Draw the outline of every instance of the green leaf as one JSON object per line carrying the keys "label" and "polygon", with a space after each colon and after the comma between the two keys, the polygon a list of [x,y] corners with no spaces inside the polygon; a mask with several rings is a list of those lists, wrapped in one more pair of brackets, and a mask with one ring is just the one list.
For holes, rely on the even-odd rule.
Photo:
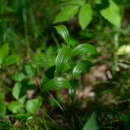
{"label": "green leaf", "polygon": [[41,105],[41,100],[38,98],[36,99],[31,99],[26,102],[26,109],[28,112],[33,114],[34,112],[35,114],[40,107]]}
{"label": "green leaf", "polygon": [[66,26],[62,25],[57,25],[59,26],[55,26],[57,33],[64,39],[66,43],[69,43],[69,39],[70,39],[68,28],[67,30]]}
{"label": "green leaf", "polygon": [[23,110],[21,103],[20,103],[17,101],[11,101],[13,102],[9,102],[8,107],[9,110],[14,113],[21,113]]}
{"label": "green leaf", "polygon": [[20,92],[22,87],[21,83],[16,83],[13,88],[12,93],[12,94],[18,101],[20,94]]}
{"label": "green leaf", "polygon": [[95,113],[93,113],[86,123],[83,128],[83,130],[99,130],[99,128],[96,121],[96,117]]}
{"label": "green leaf", "polygon": [[63,88],[71,88],[71,86],[69,82],[68,83],[68,79],[67,81],[66,79],[61,77],[57,77],[57,78],[52,79],[48,81],[44,86],[43,84],[43,89],[41,89],[45,92],[46,91],[58,89]]}
{"label": "green leaf", "polygon": [[71,48],[67,48],[65,45],[64,47],[60,49],[56,58],[56,64],[55,62],[56,68],[56,73],[55,71],[56,75],[62,74],[61,73],[63,72],[68,68],[71,61]]}
{"label": "green leaf", "polygon": [[26,95],[22,97],[18,100],[22,105],[24,105],[25,101],[27,96]]}
{"label": "green leaf", "polygon": [[25,77],[24,73],[20,73],[17,72],[13,73],[12,78],[12,79],[18,82],[20,82],[24,80],[25,78],[26,80],[26,75]]}
{"label": "green leaf", "polygon": [[26,66],[25,64],[25,71],[28,77],[33,77],[35,74],[35,70],[32,66],[31,64],[27,64]]}
{"label": "green leaf", "polygon": [[3,65],[5,66],[13,64],[19,61],[20,59],[20,57],[15,55],[10,55],[12,56],[7,57],[4,61]]}
{"label": "green leaf", "polygon": [[81,7],[79,15],[79,22],[80,24],[82,29],[84,29],[89,25],[92,20],[93,15],[93,11],[90,4],[86,4],[82,7]]}
{"label": "green leaf", "polygon": [[4,44],[4,45],[0,47],[0,64],[2,64],[4,59],[4,57],[5,59],[7,55],[8,57],[9,49],[9,45],[8,44]]}
{"label": "green leaf", "polygon": [[97,54],[96,48],[92,45],[87,43],[83,43],[85,44],[81,44],[75,47],[72,51],[72,56],[82,55],[87,53],[95,55]]}
{"label": "green leaf", "polygon": [[6,113],[6,107],[3,101],[1,99],[0,102],[0,117],[4,116]]}
{"label": "green leaf", "polygon": [[119,55],[125,55],[130,54],[130,45],[122,45],[118,50],[116,54]]}
{"label": "green leaf", "polygon": [[103,17],[115,26],[119,28],[120,28],[121,24],[121,17],[120,10],[119,6],[115,3],[113,2],[115,1],[111,0],[110,1],[109,7],[102,10],[100,12]]}
{"label": "green leaf", "polygon": [[67,5],[69,6],[65,6],[63,10],[61,10],[61,11],[55,18],[54,23],[64,22],[69,20],[74,16],[76,15],[79,9],[79,6],[73,5]]}
{"label": "green leaf", "polygon": [[32,58],[33,62],[32,60],[33,64],[34,64],[38,66],[43,67],[44,63],[45,58],[46,60],[46,55],[45,54],[40,51],[42,50],[37,49],[35,53]]}
{"label": "green leaf", "polygon": [[77,78],[77,76],[78,76],[82,73],[89,69],[92,65],[92,63],[88,61],[83,61],[79,63],[78,63],[74,68],[72,72],[72,74],[73,78]]}

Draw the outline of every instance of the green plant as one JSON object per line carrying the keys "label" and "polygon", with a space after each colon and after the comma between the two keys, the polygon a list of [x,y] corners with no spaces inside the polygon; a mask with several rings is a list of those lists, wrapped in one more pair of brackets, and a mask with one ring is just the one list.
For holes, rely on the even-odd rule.
{"label": "green plant", "polygon": [[[94,2],[85,2],[85,0],[80,0],[76,1],[72,0],[71,1],[67,1],[64,8],[61,11],[55,18],[54,23],[57,23],[67,21],[69,20],[78,13],[79,10],[78,19],[79,23],[82,29],[84,29],[93,21],[95,12],[93,8],[98,5],[100,7],[100,6],[104,8],[100,8],[99,8],[98,12],[107,20],[111,23],[118,28],[120,28],[121,24],[121,21],[120,8],[114,1],[114,0],[107,1],[106,3],[100,0],[99,2],[95,0]],[[123,13],[124,5],[124,4],[122,4],[122,11]],[[107,6],[104,5],[107,3]]]}
{"label": "green plant", "polygon": [[4,44],[4,45],[0,47],[0,65],[1,67],[13,64],[19,61],[20,57],[14,54],[13,54],[9,56],[8,57],[9,53],[9,49],[10,49],[8,44]]}
{"label": "green plant", "polygon": [[129,130],[129,97],[130,99],[129,92],[130,80],[129,75],[130,71],[130,48],[129,44],[130,30],[129,25],[126,24],[127,19],[125,15],[126,11],[126,5],[129,4],[129,0],[105,0],[107,1],[99,0],[42,0],[38,1],[22,0],[21,1],[15,0],[11,2],[8,0],[1,0],[0,3],[0,57],[0,129],[21,130],[25,129],[30,130],[44,130],[42,129],[48,130],[52,129],[61,130],[78,130],[119,129]]}

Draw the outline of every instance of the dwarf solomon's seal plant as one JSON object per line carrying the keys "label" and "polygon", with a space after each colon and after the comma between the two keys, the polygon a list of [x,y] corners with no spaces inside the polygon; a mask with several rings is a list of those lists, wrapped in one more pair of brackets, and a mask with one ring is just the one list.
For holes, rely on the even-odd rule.
{"label": "dwarf solomon's seal plant", "polygon": [[[56,58],[55,63],[56,64],[48,69],[43,77],[42,91],[46,91],[61,88],[68,88],[75,89],[71,83],[72,82],[78,79],[79,76],[87,70],[89,70],[92,65],[91,61],[86,58],[92,56],[98,55],[97,54],[96,48],[91,44],[87,43],[78,44],[74,46],[72,44],[70,37],[69,32],[65,26],[63,25],[59,25],[55,26],[56,29],[58,34],[60,34],[62,38],[63,38],[65,43],[60,46],[62,47],[58,48],[58,49]],[[69,77],[67,80],[66,73],[70,74],[69,75]],[[50,75],[47,75],[48,72]],[[46,80],[43,79],[46,77]],[[49,72],[50,70],[51,72],[50,74]],[[71,82],[68,81],[70,80]],[[77,86],[78,88],[78,83]]]}

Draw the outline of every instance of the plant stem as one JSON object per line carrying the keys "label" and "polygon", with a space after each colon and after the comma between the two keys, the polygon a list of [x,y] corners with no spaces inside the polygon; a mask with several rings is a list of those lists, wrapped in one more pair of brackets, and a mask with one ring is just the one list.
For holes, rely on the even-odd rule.
{"label": "plant stem", "polygon": [[57,39],[53,33],[51,35],[53,39],[56,44],[57,48],[60,48],[60,45]]}
{"label": "plant stem", "polygon": [[114,61],[112,69],[113,76],[114,76],[117,70],[118,64],[118,56],[116,54],[117,51],[119,46],[119,31],[117,31],[114,36],[114,55],[113,59]]}

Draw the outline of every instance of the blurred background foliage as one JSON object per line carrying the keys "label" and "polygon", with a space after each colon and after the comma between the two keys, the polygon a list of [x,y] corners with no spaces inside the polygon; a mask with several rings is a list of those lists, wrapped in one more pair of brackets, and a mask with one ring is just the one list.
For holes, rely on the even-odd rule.
{"label": "blurred background foliage", "polygon": [[[49,0],[41,0],[37,1],[33,0],[0,0],[0,129],[4,130],[8,129],[12,130],[16,129],[39,130],[45,129],[46,130],[52,129],[61,130],[88,130],[88,127],[92,130],[102,129],[107,130],[107,129],[124,130],[129,130],[130,126],[130,54],[130,0]],[[68,63],[69,51],[66,46],[67,39],[64,36],[68,35],[71,48],[81,47],[82,43],[90,43],[94,47],[90,47],[90,54],[74,57],[72,63]],[[62,87],[62,89],[54,90],[50,91],[44,90],[44,83],[51,90],[51,85],[52,83],[54,88]],[[58,58],[64,60],[64,65],[61,69],[58,65],[61,63],[55,60]],[[74,71],[75,65],[79,69],[79,73]],[[64,27],[58,28],[60,24],[64,24],[67,28]],[[97,50],[98,54],[92,55],[95,51],[94,46]],[[89,16],[84,10],[89,8]],[[67,81],[74,87],[70,89]],[[81,51],[77,49],[76,52],[83,52],[83,47]],[[73,69],[73,75],[71,75],[71,69]],[[57,70],[57,74],[53,74],[55,70]],[[62,77],[57,79],[57,75]],[[86,71],[82,75],[82,71]],[[90,128],[92,125],[95,128]],[[89,19],[85,19],[86,16]],[[69,89],[63,89],[69,87]],[[120,12],[117,11],[119,8]],[[118,17],[116,22],[116,17]],[[66,58],[67,60],[62,59]]]}

